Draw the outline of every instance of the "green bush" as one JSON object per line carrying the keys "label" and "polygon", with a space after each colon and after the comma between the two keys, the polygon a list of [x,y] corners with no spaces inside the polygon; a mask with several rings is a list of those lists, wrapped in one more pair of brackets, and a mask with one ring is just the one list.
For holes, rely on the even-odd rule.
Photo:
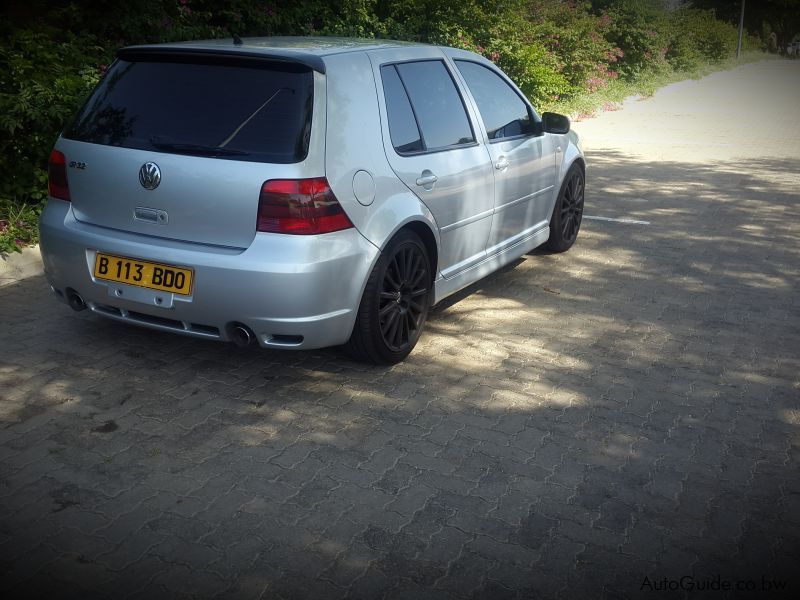
{"label": "green bush", "polygon": [[737,29],[732,25],[716,20],[710,11],[697,10],[684,8],[676,12],[672,19],[672,38],[667,55],[667,59],[674,68],[685,70],[694,68],[704,60],[718,62],[730,56],[735,50],[737,42]]}
{"label": "green bush", "polygon": [[496,61],[499,67],[505,71],[528,97],[534,105],[540,107],[560,98],[574,93],[575,88],[560,71],[556,58],[542,45],[536,42],[532,42],[525,44],[503,43],[493,43],[490,47],[491,52],[496,53]]}
{"label": "green bush", "polygon": [[669,41],[669,24],[666,11],[654,0],[619,0],[610,4],[602,14],[603,18],[608,20],[606,39],[624,52],[619,61],[619,72],[626,79],[631,80],[650,71],[660,71],[667,65],[665,57]]}
{"label": "green bush", "polygon": [[602,87],[608,79],[616,77],[616,73],[608,66],[617,61],[619,51],[603,38],[595,17],[589,13],[587,2],[555,4],[546,0],[529,0],[525,2],[514,2],[515,9],[499,14],[488,14],[470,9],[470,17],[457,26],[439,26],[441,33],[431,41],[470,50],[481,54],[498,64],[519,86],[536,106],[544,106],[561,99],[570,97],[591,86]]}
{"label": "green bush", "polygon": [[110,58],[108,52],[91,36],[68,36],[59,42],[46,34],[22,30],[11,33],[4,47],[0,48],[0,171],[7,175],[0,180],[0,200],[18,204],[39,202],[46,197],[48,155],[59,133],[65,123],[74,113],[100,78],[101,72]]}
{"label": "green bush", "polygon": [[7,199],[0,201],[0,236],[0,255],[16,252],[20,252],[22,248],[38,241],[38,219],[42,208],[41,204],[30,206],[24,203],[20,205]]}
{"label": "green bush", "polygon": [[510,76],[535,105],[539,106],[572,92],[574,88],[561,72],[557,57],[542,44],[530,39],[526,40],[516,32],[520,31],[509,21],[489,24],[475,32],[456,27],[440,34],[437,43],[467,50],[480,54],[494,62]]}
{"label": "green bush", "polygon": [[606,86],[609,80],[617,78],[616,65],[623,52],[605,37],[610,33],[611,18],[591,14],[589,2],[569,2],[555,3],[548,0],[532,0],[527,3],[526,20],[528,24],[526,38],[539,41],[556,57],[559,71],[571,85],[573,94],[588,89],[592,91]]}
{"label": "green bush", "polygon": [[681,71],[693,71],[703,62],[703,54],[699,47],[694,19],[701,17],[702,11],[697,11],[686,9],[682,9],[675,14],[671,21],[669,46],[665,57],[673,69]]}

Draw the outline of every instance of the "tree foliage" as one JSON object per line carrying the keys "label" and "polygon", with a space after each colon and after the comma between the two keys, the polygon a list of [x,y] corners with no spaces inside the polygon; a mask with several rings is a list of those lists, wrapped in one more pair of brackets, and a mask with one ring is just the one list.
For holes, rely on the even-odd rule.
{"label": "tree foliage", "polygon": [[[745,0],[745,27],[751,32],[757,34],[767,34],[774,33],[780,46],[784,47],[796,37],[800,35],[800,0]],[[741,0],[692,0],[692,6],[713,11],[717,18],[733,24],[738,24],[741,10]]]}

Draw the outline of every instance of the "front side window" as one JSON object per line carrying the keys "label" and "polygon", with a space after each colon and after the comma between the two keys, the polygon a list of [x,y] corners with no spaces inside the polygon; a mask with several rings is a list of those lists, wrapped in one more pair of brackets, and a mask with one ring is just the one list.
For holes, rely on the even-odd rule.
{"label": "front side window", "polygon": [[399,153],[440,150],[476,142],[462,99],[452,79],[443,62],[438,60],[429,60],[382,66],[381,70],[392,144]]}
{"label": "front side window", "polygon": [[534,127],[528,107],[506,81],[487,67],[471,61],[455,60],[456,64],[476,102],[490,140],[495,140],[524,135],[530,135],[534,133]]}

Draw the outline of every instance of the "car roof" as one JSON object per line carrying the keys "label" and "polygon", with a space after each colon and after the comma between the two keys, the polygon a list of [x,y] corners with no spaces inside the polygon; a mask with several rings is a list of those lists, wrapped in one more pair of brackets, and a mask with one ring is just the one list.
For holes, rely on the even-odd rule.
{"label": "car roof", "polygon": [[241,43],[235,43],[233,38],[227,38],[132,46],[120,49],[117,54],[123,59],[141,55],[197,54],[230,55],[253,58],[266,58],[282,61],[297,62],[325,74],[325,65],[322,57],[349,52],[361,52],[380,49],[407,47],[432,47],[426,44],[393,40],[352,38],[317,36],[283,36],[272,37],[241,38]]}
{"label": "car roof", "polygon": [[243,51],[256,51],[261,50],[265,52],[282,49],[308,53],[322,56],[344,52],[361,51],[404,46],[425,46],[425,44],[393,40],[318,36],[277,36],[267,37],[241,38],[242,44],[236,45],[231,38],[181,42],[163,45],[170,46],[195,47],[209,49],[216,49],[230,46]]}

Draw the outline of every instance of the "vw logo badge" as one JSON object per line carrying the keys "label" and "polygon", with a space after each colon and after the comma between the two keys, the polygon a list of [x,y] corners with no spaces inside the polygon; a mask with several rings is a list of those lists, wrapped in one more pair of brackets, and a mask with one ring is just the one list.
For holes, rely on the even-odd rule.
{"label": "vw logo badge", "polygon": [[160,184],[161,178],[161,173],[158,165],[152,162],[148,162],[143,164],[139,171],[139,180],[144,189],[153,190]]}

